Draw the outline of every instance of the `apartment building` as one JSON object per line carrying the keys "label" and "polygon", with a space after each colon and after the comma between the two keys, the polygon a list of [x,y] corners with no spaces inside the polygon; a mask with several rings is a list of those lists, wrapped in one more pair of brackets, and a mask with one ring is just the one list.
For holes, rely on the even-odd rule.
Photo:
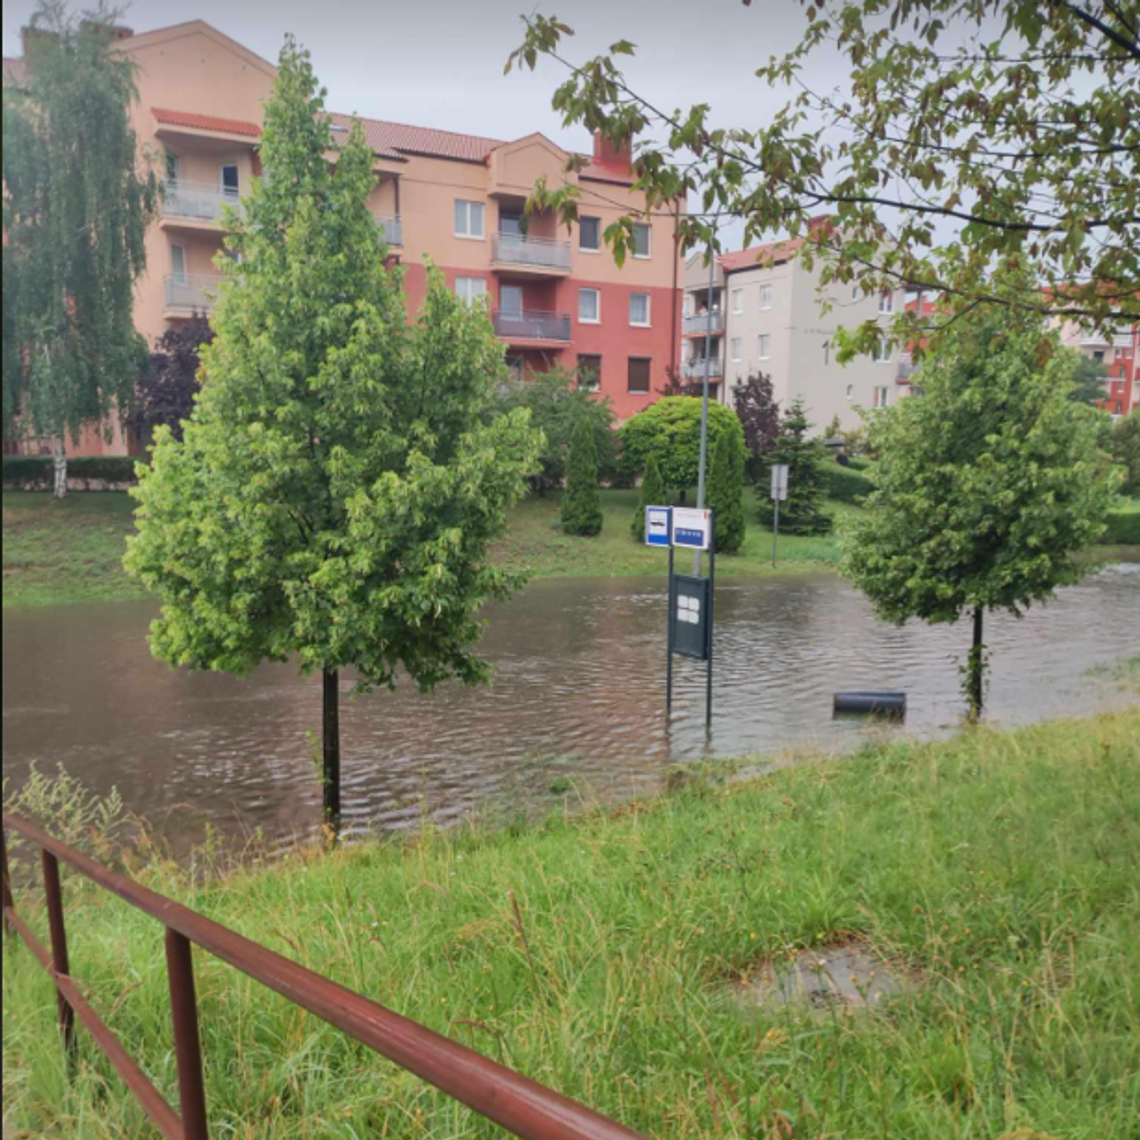
{"label": "apartment building", "polygon": [[[731,407],[733,385],[759,371],[771,376],[775,398],[783,408],[796,398],[803,397],[810,419],[822,431],[836,415],[845,430],[860,426],[859,407],[887,407],[909,391],[910,363],[898,349],[887,347],[875,358],[858,358],[846,366],[838,364],[832,341],[839,325],[851,328],[870,318],[886,325],[904,300],[902,290],[867,298],[859,288],[834,284],[826,292],[834,307],[823,317],[820,312],[818,265],[809,271],[796,256],[804,239],[793,239],[720,255],[711,271],[701,252],[693,255],[685,263],[683,274],[682,357],[679,373],[684,380],[701,380],[705,372],[706,342],[711,339],[709,358],[710,393]],[[707,334],[711,315],[712,337]]]}
{"label": "apartment building", "polygon": [[[409,316],[414,316],[426,292],[426,262],[429,258],[460,297],[487,305],[509,363],[521,373],[560,365],[593,377],[594,391],[611,399],[621,420],[651,403],[677,362],[680,328],[679,260],[672,217],[655,217],[636,227],[636,253],[618,270],[601,237],[608,224],[643,204],[631,188],[630,157],[599,140],[579,172],[564,171],[570,152],[538,133],[507,141],[362,118],[378,178],[369,202],[395,261],[405,265]],[[215,260],[222,251],[222,207],[237,204],[259,172],[258,149],[264,111],[276,73],[273,65],[201,20],[138,34],[120,28],[114,50],[129,53],[137,67],[138,101],[131,111],[141,146],[161,165],[167,183],[159,219],[147,236],[147,272],[137,285],[135,323],[149,343],[197,311],[209,312],[218,278]],[[578,186],[580,219],[568,231],[551,212],[524,216],[525,202],[537,179],[544,176],[552,187],[566,180]],[[116,424],[109,444],[99,430],[88,430],[70,454],[123,454],[139,447]],[[23,82],[23,61],[3,59],[5,83]],[[347,136],[352,116],[330,114],[334,138]]]}
{"label": "apartment building", "polygon": [[1099,405],[1115,417],[1123,415],[1140,408],[1140,324],[1124,325],[1113,331],[1112,336],[1082,329],[1072,322],[1060,323],[1061,341],[1085,356],[1104,364],[1106,369],[1105,395]]}

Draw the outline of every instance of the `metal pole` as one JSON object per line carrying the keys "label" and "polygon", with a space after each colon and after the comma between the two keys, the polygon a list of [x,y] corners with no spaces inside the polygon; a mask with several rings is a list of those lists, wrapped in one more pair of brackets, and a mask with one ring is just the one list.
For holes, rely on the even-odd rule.
{"label": "metal pole", "polygon": [[777,489],[777,494],[774,500],[774,521],[773,534],[772,565],[776,569],[777,555],[778,525],[779,523],[779,494]]}
{"label": "metal pole", "polygon": [[[50,936],[53,967],[55,974],[70,977],[70,972],[62,899],[62,893],[58,861],[52,852],[42,850],[42,866]],[[58,987],[56,993],[59,1025],[67,1052],[73,1058],[75,1050],[74,1011]]]}
{"label": "metal pole", "polygon": [[707,659],[706,682],[706,732],[711,728],[712,698],[714,598],[715,592],[716,525],[715,509],[710,516],[710,551],[709,560],[710,570],[709,575],[707,615]]}
{"label": "metal pole", "polygon": [[[697,509],[704,509],[707,459],[708,416],[713,314],[712,298],[715,281],[715,244],[710,242],[709,256],[708,313],[706,327],[705,355],[702,385],[702,407],[697,497]],[[699,576],[701,564],[701,554],[698,550],[694,552],[693,573]]]}
{"label": "metal pole", "polygon": [[165,942],[179,1088],[179,1105],[185,1140],[209,1140],[206,1109],[191,944],[185,936],[168,927]]}
{"label": "metal pole", "polygon": [[666,707],[667,719],[671,711],[673,679],[673,629],[675,600],[674,593],[674,549],[670,541],[669,554],[668,599],[667,626],[667,702]]}

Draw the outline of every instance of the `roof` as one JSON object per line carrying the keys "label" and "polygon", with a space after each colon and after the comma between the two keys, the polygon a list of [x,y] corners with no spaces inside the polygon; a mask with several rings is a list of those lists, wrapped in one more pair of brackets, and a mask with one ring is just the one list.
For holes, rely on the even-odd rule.
{"label": "roof", "polygon": [[18,58],[3,56],[3,86],[23,86],[27,80],[26,66],[23,60]]}
{"label": "roof", "polygon": [[194,129],[257,137],[261,135],[261,127],[256,123],[245,121],[201,114],[194,112],[188,112],[152,107],[151,111],[157,121],[164,124]]}
{"label": "roof", "polygon": [[805,239],[801,237],[776,242],[724,254],[718,259],[725,274],[759,266],[764,267],[788,261],[804,244]]}

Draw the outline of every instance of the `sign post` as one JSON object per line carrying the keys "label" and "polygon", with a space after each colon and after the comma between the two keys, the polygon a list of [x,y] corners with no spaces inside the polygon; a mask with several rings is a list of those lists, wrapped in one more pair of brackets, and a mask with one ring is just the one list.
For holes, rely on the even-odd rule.
{"label": "sign post", "polygon": [[771,496],[774,506],[773,538],[772,567],[776,568],[779,519],[779,505],[781,501],[786,501],[788,496],[788,464],[774,464],[771,469]]}

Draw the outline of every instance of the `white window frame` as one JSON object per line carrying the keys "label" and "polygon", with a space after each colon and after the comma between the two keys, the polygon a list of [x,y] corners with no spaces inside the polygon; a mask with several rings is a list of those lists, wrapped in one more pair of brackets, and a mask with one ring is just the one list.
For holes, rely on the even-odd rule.
{"label": "white window frame", "polygon": [[[171,255],[171,275],[172,279],[181,283],[186,283],[188,279],[188,266],[187,253],[185,245],[181,243],[171,243],[170,247]],[[181,255],[182,265],[180,272],[176,266],[175,251],[177,250]]]}
{"label": "white window frame", "polygon": [[[644,328],[651,328],[651,295],[647,292],[631,292],[629,299],[630,308],[629,317],[629,323],[631,327]],[[634,320],[633,307],[634,297],[644,297],[645,301],[645,312],[646,318],[644,322]]]}
{"label": "white window frame", "polygon": [[771,334],[766,333],[758,334],[757,346],[758,360],[769,360],[771,357]]}
{"label": "white window frame", "polygon": [[893,349],[888,338],[884,337],[880,337],[876,345],[873,359],[875,363],[884,364],[891,364],[893,357]]}
{"label": "white window frame", "polygon": [[218,170],[219,188],[225,197],[229,192],[225,184],[225,171],[228,169],[233,169],[237,176],[237,185],[233,190],[233,197],[240,197],[241,175],[240,164],[233,161],[220,162]]}
{"label": "white window frame", "polygon": [[[591,254],[600,254],[602,249],[603,240],[602,235],[602,218],[589,215],[582,215],[579,220],[579,247],[580,252]],[[581,223],[586,220],[597,222],[598,244],[592,247],[582,244],[582,228]]]}
{"label": "white window frame", "polygon": [[744,312],[744,288],[737,288],[732,291],[732,313],[738,315]]}
{"label": "white window frame", "polygon": [[773,303],[772,299],[773,291],[771,282],[763,282],[759,284],[759,307],[761,311],[766,311],[771,309]]}
{"label": "white window frame", "polygon": [[[599,325],[601,322],[601,289],[590,287],[583,287],[578,289],[578,322],[584,324]],[[595,310],[596,316],[592,318],[582,317],[582,301],[585,294],[593,294],[595,301]]]}
{"label": "white window frame", "polygon": [[742,356],[742,337],[736,337],[730,339],[730,346],[731,362],[736,363],[741,362]]}
{"label": "white window frame", "polygon": [[846,398],[849,402],[853,399],[854,395],[854,385],[849,383],[846,387]]}
{"label": "white window frame", "polygon": [[873,390],[873,407],[877,409],[882,409],[889,406],[889,401],[890,387],[887,385],[876,385]]}
{"label": "white window frame", "polygon": [[644,229],[646,236],[646,253],[637,253],[635,242],[632,257],[644,260],[650,259],[652,255],[652,228],[649,223],[641,222],[635,222],[632,227],[635,232],[639,229]]}
{"label": "white window frame", "polygon": [[[474,305],[476,298],[487,298],[487,278],[463,275],[455,277],[454,293],[468,305]],[[471,288],[476,282],[482,287],[476,291]],[[463,288],[460,287],[463,282]]]}
{"label": "white window frame", "polygon": [[[596,392],[600,390],[600,384],[602,365],[602,354],[598,353],[579,353],[576,369],[578,377],[579,387],[583,390],[589,392]],[[581,369],[583,356],[589,356],[594,357],[598,361],[597,370],[594,374],[594,380],[593,384],[583,383]]]}
{"label": "white window frame", "polygon": [[882,314],[891,314],[894,312],[893,305],[893,292],[889,290],[885,290],[880,293],[878,311]]}
{"label": "white window frame", "polygon": [[[455,231],[454,236],[462,240],[485,241],[486,237],[486,207],[485,202],[456,198],[453,205],[453,224]],[[473,207],[477,207],[480,219],[480,228],[478,233],[472,232]],[[466,232],[460,230],[458,224],[459,220],[458,211],[459,206],[464,206],[464,216],[466,228]]]}

